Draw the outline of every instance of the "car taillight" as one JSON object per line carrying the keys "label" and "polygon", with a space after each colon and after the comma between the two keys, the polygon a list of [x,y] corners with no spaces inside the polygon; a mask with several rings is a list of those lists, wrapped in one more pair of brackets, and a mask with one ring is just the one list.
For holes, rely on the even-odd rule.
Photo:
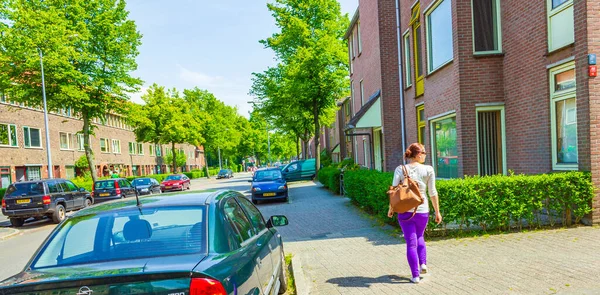
{"label": "car taillight", "polygon": [[192,278],[190,285],[190,295],[225,295],[227,294],[222,284],[218,281],[213,279],[205,278]]}
{"label": "car taillight", "polygon": [[51,197],[46,195],[47,196],[43,196],[42,200],[44,205],[49,205],[51,202]]}
{"label": "car taillight", "polygon": [[4,208],[6,208],[6,203],[4,199],[2,199],[2,208],[6,209]]}
{"label": "car taillight", "polygon": [[114,184],[116,190],[116,194],[118,195],[121,194],[121,189],[120,189],[118,181],[115,181]]}

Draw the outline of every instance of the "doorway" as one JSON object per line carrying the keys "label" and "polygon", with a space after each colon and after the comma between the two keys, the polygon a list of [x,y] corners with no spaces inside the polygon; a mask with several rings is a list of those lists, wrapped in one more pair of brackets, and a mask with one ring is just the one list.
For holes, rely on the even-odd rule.
{"label": "doorway", "polygon": [[379,171],[382,171],[383,164],[382,149],[381,142],[382,132],[381,128],[378,128],[373,130],[373,149],[374,153],[375,169]]}
{"label": "doorway", "polygon": [[506,174],[506,151],[505,134],[504,111],[504,106],[498,106],[494,107],[483,107],[477,109],[477,141],[478,163],[478,169],[479,175],[483,176],[487,175]]}

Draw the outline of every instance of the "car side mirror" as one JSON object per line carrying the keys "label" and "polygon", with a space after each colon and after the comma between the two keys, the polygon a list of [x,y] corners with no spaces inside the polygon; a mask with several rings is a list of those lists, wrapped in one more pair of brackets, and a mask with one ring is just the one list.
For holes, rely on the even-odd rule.
{"label": "car side mirror", "polygon": [[289,172],[289,169],[285,169],[284,172]]}
{"label": "car side mirror", "polygon": [[287,217],[282,215],[275,215],[270,217],[266,224],[267,228],[271,228],[277,226],[285,226],[289,224]]}
{"label": "car side mirror", "polygon": [[87,190],[85,188],[81,187],[79,188],[79,192],[84,192]]}

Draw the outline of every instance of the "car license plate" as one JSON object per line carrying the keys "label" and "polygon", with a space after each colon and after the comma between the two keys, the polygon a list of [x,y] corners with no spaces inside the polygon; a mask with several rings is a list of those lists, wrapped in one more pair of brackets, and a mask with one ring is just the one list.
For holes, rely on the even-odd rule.
{"label": "car license plate", "polygon": [[263,195],[268,197],[269,196],[274,196],[277,194],[275,193],[264,193]]}
{"label": "car license plate", "polygon": [[109,193],[100,193],[99,196],[102,197],[108,196],[111,194]]}
{"label": "car license plate", "polygon": [[27,204],[31,202],[31,199],[18,199],[17,201],[16,199],[16,204]]}
{"label": "car license plate", "polygon": [[165,189],[169,189],[173,187],[170,186],[165,186]]}

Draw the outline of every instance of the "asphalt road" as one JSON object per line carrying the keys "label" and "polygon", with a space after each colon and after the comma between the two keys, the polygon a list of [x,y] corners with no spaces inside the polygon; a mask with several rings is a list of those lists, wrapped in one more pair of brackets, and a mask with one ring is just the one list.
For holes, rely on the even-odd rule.
{"label": "asphalt road", "polygon": [[[23,227],[19,228],[19,234],[0,241],[0,273],[0,281],[17,273],[24,267],[34,253],[55,227],[56,225],[46,219],[41,221],[27,222]],[[235,190],[249,196],[250,180],[251,173],[239,173],[230,179],[222,179],[218,180],[214,178],[208,179],[205,178],[192,180],[191,190],[207,190],[228,189]],[[6,217],[0,215],[0,227],[9,227],[10,223]]]}

